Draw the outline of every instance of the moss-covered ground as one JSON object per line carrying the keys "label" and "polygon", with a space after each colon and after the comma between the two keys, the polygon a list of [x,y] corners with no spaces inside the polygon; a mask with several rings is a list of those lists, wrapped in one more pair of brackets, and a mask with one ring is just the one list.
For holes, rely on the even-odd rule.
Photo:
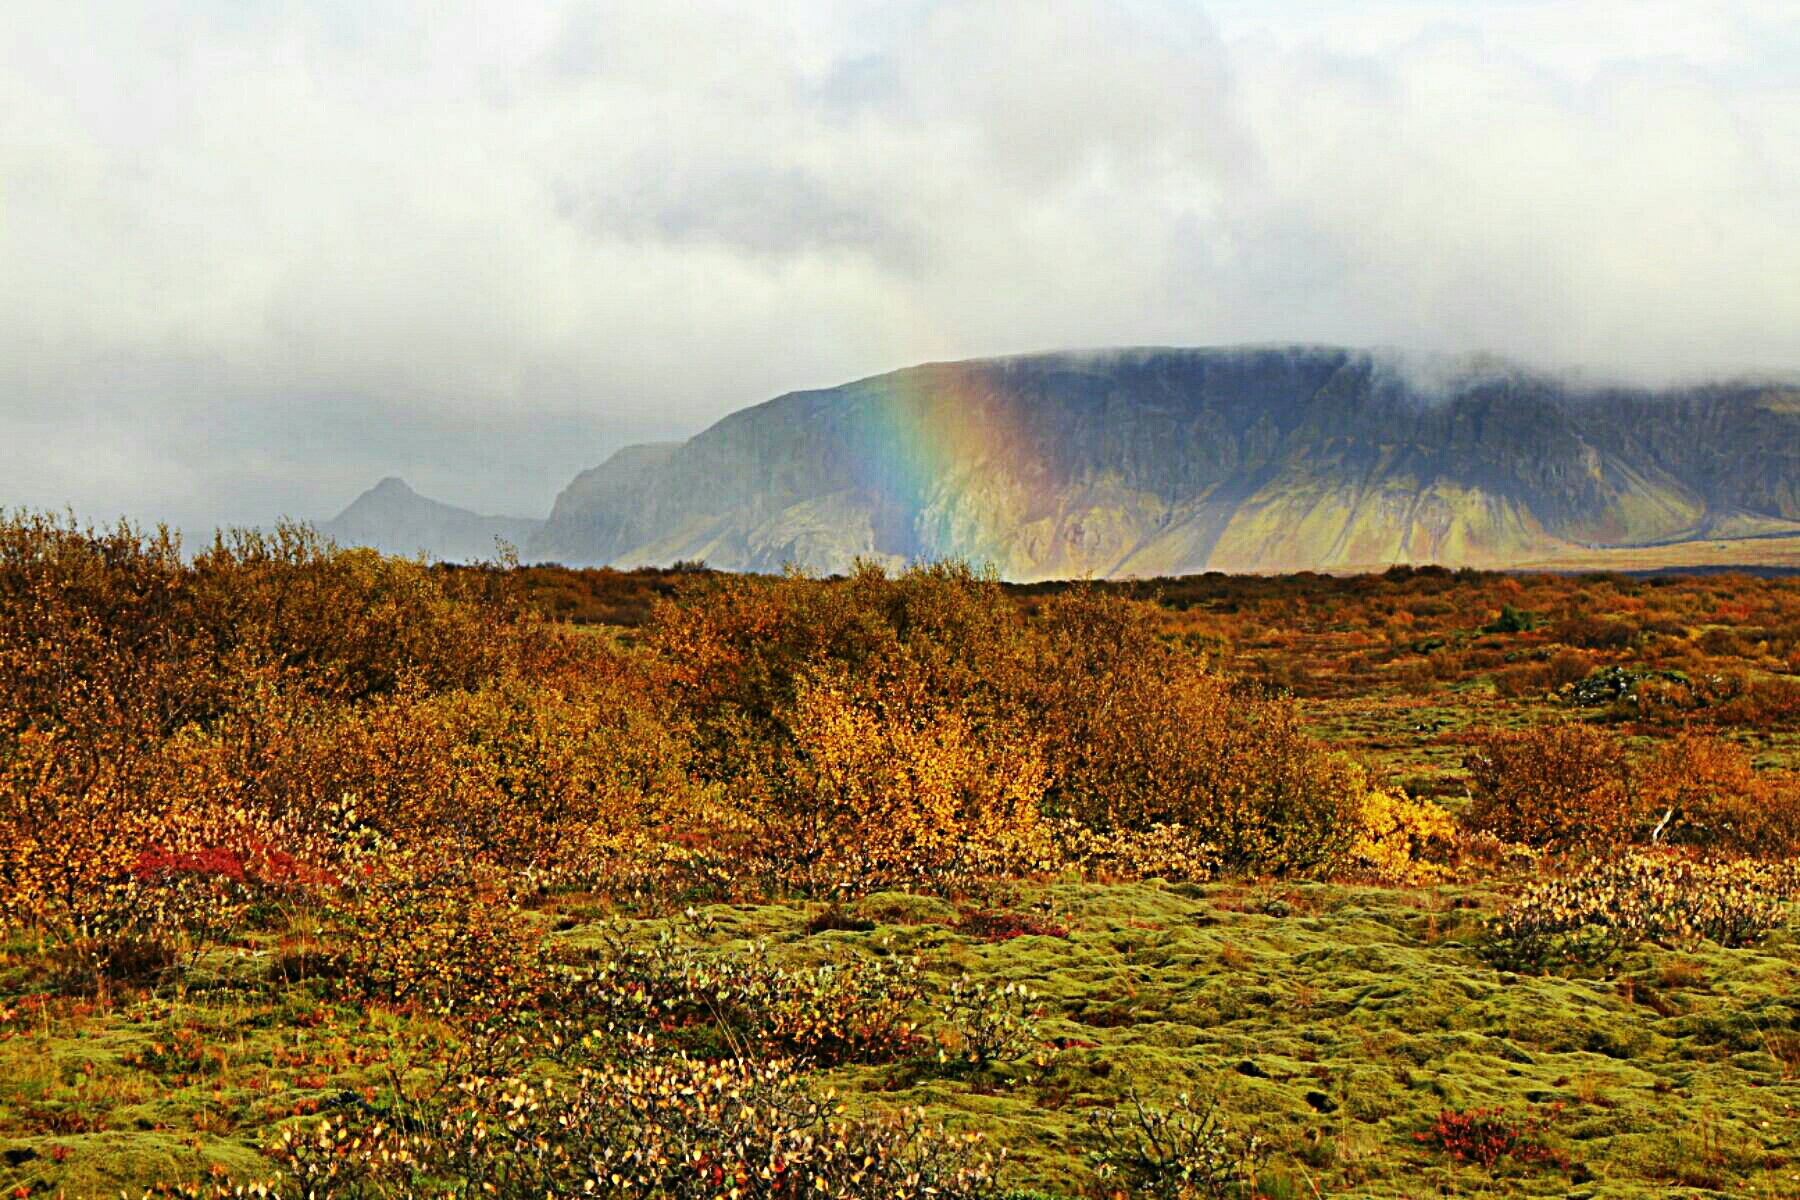
{"label": "moss-covered ground", "polygon": [[[928,976],[1022,982],[1040,994],[1045,1059],[959,1074],[903,1064],[838,1068],[824,1079],[859,1104],[918,1105],[1007,1147],[1011,1185],[1057,1196],[1091,1194],[1089,1115],[1138,1090],[1151,1098],[1217,1093],[1232,1123],[1276,1147],[1258,1186],[1264,1196],[1800,1196],[1800,939],[1792,925],[1749,950],[1647,948],[1588,976],[1523,977],[1490,967],[1475,950],[1480,921],[1508,890],[1504,881],[1400,890],[1313,884],[1022,884],[981,902],[1036,917],[1068,935],[1028,935],[990,943],[956,932],[958,906],[936,897],[878,893],[850,907],[872,929],[808,932],[818,904],[711,908],[719,945],[764,938],[778,956],[805,959],[841,953],[918,955]],[[0,1052],[0,1186],[9,1194],[103,1195],[223,1169],[241,1177],[261,1169],[256,1149],[281,1121],[375,1095],[430,1057],[441,1029],[428,1020],[321,1002],[306,984],[259,990],[198,984],[157,1000],[63,1002],[9,1012]],[[1420,1138],[1441,1111],[1493,1107],[1546,1120],[1545,1143],[1568,1163],[1461,1165]],[[599,946],[601,930],[572,903],[543,912],[569,950]],[[260,969],[255,958],[220,963],[242,982]]]}

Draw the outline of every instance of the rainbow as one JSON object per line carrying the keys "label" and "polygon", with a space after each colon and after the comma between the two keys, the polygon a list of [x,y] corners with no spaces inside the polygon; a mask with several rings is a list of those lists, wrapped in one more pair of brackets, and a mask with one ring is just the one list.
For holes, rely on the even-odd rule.
{"label": "rainbow", "polygon": [[955,528],[929,529],[934,502],[947,487],[972,475],[1037,484],[1028,495],[1013,497],[1031,510],[1041,506],[1052,471],[1046,439],[1032,436],[1025,419],[1039,397],[1018,389],[1006,362],[930,364],[852,384],[853,399],[841,409],[856,478],[891,510],[890,538],[904,522],[906,545],[893,547],[910,558],[995,557],[1022,514],[1017,503],[983,509],[979,515],[962,510]]}

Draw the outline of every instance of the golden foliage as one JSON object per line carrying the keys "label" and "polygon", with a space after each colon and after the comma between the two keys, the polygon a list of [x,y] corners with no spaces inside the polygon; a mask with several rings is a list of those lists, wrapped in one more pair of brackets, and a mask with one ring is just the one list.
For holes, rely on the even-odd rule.
{"label": "golden foliage", "polygon": [[1403,884],[1429,883],[1445,878],[1449,871],[1440,863],[1455,851],[1458,840],[1455,819],[1439,805],[1368,785],[1361,800],[1358,831],[1348,856],[1354,867],[1382,881]]}
{"label": "golden foliage", "polygon": [[1771,873],[1766,864],[1742,860],[1708,863],[1662,854],[1631,853],[1619,858],[1593,860],[1566,877],[1537,884],[1493,920],[1488,927],[1489,950],[1497,957],[1514,965],[1542,966],[1560,959],[1595,964],[1644,939],[1683,944],[1703,939],[1728,947],[1748,945],[1786,919],[1784,901],[1793,895],[1791,871]]}
{"label": "golden foliage", "polygon": [[973,863],[1032,857],[1045,841],[1039,830],[1039,805],[1048,775],[1041,754],[1032,742],[1001,744],[979,738],[964,715],[893,695],[877,700],[857,699],[842,684],[804,684],[791,723],[793,750],[786,769],[784,832],[803,861],[837,863],[875,879],[958,874]]}

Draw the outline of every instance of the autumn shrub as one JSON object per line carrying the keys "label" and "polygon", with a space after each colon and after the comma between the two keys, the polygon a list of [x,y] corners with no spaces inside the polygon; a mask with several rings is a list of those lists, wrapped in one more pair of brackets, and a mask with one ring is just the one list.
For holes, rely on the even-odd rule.
{"label": "autumn shrub", "polygon": [[1332,864],[1342,857],[1354,835],[1360,783],[1352,764],[1328,752],[1303,731],[1292,700],[1235,682],[1159,641],[1142,608],[1117,597],[1075,590],[1045,604],[1040,615],[1042,644],[1033,677],[1053,782],[1046,801],[1051,810],[1102,830],[1180,827],[1211,846],[1224,866],[1274,872],[1305,870]]}
{"label": "autumn shrub", "polygon": [[1000,874],[1045,862],[1049,841],[1039,825],[1039,803],[1046,784],[1046,767],[1035,742],[981,739],[961,712],[939,707],[917,691],[896,689],[869,699],[858,699],[846,683],[805,685],[798,699],[791,723],[792,752],[783,765],[782,807],[772,836],[778,852],[792,857],[795,867],[816,869],[828,880],[867,887],[899,880],[965,875],[977,868]]}
{"label": "autumn shrub", "polygon": [[684,807],[661,812],[657,825],[640,827],[582,823],[556,830],[551,844],[520,872],[522,881],[542,896],[579,892],[607,898],[643,914],[673,913],[692,903],[759,898],[779,889],[776,869],[752,851],[756,831],[745,828],[743,814],[711,804],[703,795]]}
{"label": "autumn shrub", "polygon": [[1598,964],[1645,940],[1677,945],[1703,939],[1731,948],[1750,944],[1786,920],[1784,877],[1755,862],[1706,863],[1666,854],[1632,853],[1621,858],[1595,859],[1565,877],[1536,884],[1490,922],[1485,939],[1488,954],[1509,965],[1537,968],[1560,962]]}
{"label": "autumn shrub", "polygon": [[188,573],[195,633],[214,661],[266,664],[312,694],[341,703],[392,692],[409,678],[432,691],[471,689],[519,662],[553,654],[556,640],[539,622],[504,569],[443,573],[413,561],[361,549],[338,549],[306,527],[283,523],[270,531],[236,530],[216,535],[213,544],[196,555]]}
{"label": "autumn shrub", "polygon": [[1216,876],[1222,862],[1216,848],[1196,832],[1178,824],[1156,823],[1144,828],[1098,829],[1069,818],[1051,821],[1057,863],[1080,871],[1084,877],[1104,881],[1160,878],[1172,882],[1203,882]]}
{"label": "autumn shrub", "polygon": [[[128,958],[150,963],[227,936],[244,911],[271,889],[306,888],[331,874],[319,842],[346,793],[366,793],[372,816],[390,817],[391,832],[433,842],[474,827],[473,855],[519,856],[519,838],[543,831],[521,819],[563,800],[540,783],[551,773],[582,802],[631,786],[573,769],[589,762],[630,775],[662,749],[636,716],[625,735],[594,736],[646,710],[621,704],[622,690],[561,706],[552,675],[570,656],[512,592],[502,571],[448,578],[416,563],[332,547],[301,526],[223,535],[190,561],[170,533],[87,529],[57,518],[14,514],[0,525],[0,922],[37,928],[98,974]],[[380,814],[384,780],[401,777],[403,802]],[[346,741],[363,750],[361,770],[340,771]],[[589,816],[615,818],[605,803],[590,803]],[[481,786],[440,788],[468,778]],[[542,682],[501,686],[525,676]]]}
{"label": "autumn shrub", "polygon": [[614,942],[597,961],[563,969],[556,982],[559,1010],[616,1028],[647,1028],[681,1049],[704,1055],[751,1052],[824,1064],[891,1061],[913,1054],[923,1044],[922,1015],[915,1011],[926,989],[915,960],[893,956],[868,958],[846,955],[824,963],[788,964],[774,961],[765,943],[735,951],[706,946],[678,926],[647,945]]}
{"label": "autumn shrub", "polygon": [[1668,725],[1738,726],[1752,728],[1791,728],[1800,721],[1800,683],[1788,678],[1759,676],[1738,664],[1721,670],[1717,661],[1702,659],[1683,678],[1649,677],[1626,698],[1632,717]]}
{"label": "autumn shrub", "polygon": [[279,1195],[325,1200],[347,1197],[406,1197],[435,1194],[427,1179],[454,1183],[456,1194],[513,1197],[639,1194],[681,1200],[730,1196],[814,1200],[855,1200],[907,1196],[975,1197],[993,1194],[996,1159],[984,1152],[979,1135],[953,1134],[915,1112],[852,1117],[834,1095],[815,1092],[804,1071],[788,1061],[710,1060],[658,1055],[637,1063],[596,1063],[565,1079],[465,1076],[443,1091],[444,1101],[408,1115],[405,1126],[382,1119],[328,1118],[310,1129],[288,1127],[270,1152],[286,1176],[275,1183]]}
{"label": "autumn shrub", "polygon": [[1629,649],[1640,636],[1639,629],[1624,621],[1584,614],[1557,622],[1552,628],[1552,634],[1556,640],[1569,646],[1592,650],[1615,651]]}
{"label": "autumn shrub", "polygon": [[839,878],[892,879],[903,862],[916,874],[943,878],[970,869],[1017,870],[1046,865],[1040,815],[1071,818],[1103,832],[1180,826],[1229,865],[1267,871],[1307,870],[1337,860],[1353,838],[1356,800],[1353,770],[1303,733],[1293,701],[1227,680],[1190,652],[1160,639],[1151,606],[1092,588],[1076,588],[1043,601],[1027,621],[993,580],[954,566],[913,569],[894,579],[868,565],[844,581],[708,582],[702,591],[659,605],[649,636],[695,725],[696,767],[766,814],[783,853],[806,865],[852,845],[862,858]]}
{"label": "autumn shrub", "polygon": [[1646,757],[1637,768],[1637,782],[1647,814],[1655,819],[1659,839],[1670,844],[1690,845],[1743,854],[1784,855],[1800,849],[1800,795],[1780,781],[1757,775],[1748,754],[1738,745],[1701,734],[1683,732]]}
{"label": "autumn shrub", "polygon": [[1459,1163],[1469,1163],[1491,1170],[1507,1159],[1523,1164],[1547,1164],[1566,1171],[1570,1165],[1566,1157],[1550,1147],[1544,1139],[1554,1112],[1517,1116],[1498,1106],[1465,1110],[1443,1110],[1428,1131],[1413,1134],[1416,1141],[1438,1150]]}
{"label": "autumn shrub", "polygon": [[[133,791],[115,791],[111,784],[56,803],[62,820],[46,827],[26,813],[32,798],[26,788],[10,788],[1,796],[10,837],[0,844],[0,927],[33,931],[43,942],[63,986],[84,989],[107,983],[147,983],[194,966],[209,949],[237,938],[259,909],[282,902],[330,877],[328,845],[288,823],[231,803],[229,789],[182,786],[205,780],[210,759],[203,744],[178,735],[140,777]],[[36,739],[24,738],[16,745],[33,746]]]}
{"label": "autumn shrub", "polygon": [[1645,808],[1633,785],[1629,761],[1620,743],[1604,733],[1576,723],[1539,726],[1522,732],[1490,732],[1467,761],[1473,800],[1467,818],[1472,829],[1533,846],[1623,845],[1633,840]]}
{"label": "autumn shrub", "polygon": [[560,853],[573,851],[578,830],[592,826],[624,831],[649,823],[687,789],[682,738],[654,708],[654,693],[629,678],[596,671],[588,678],[560,685],[507,677],[477,690],[429,695],[407,689],[328,716],[295,743],[300,753],[282,787],[287,802],[315,814],[343,795],[356,795],[361,818],[394,838],[454,845],[465,855],[511,865],[546,864]]}
{"label": "autumn shrub", "polygon": [[57,518],[19,514],[0,521],[0,725],[8,735],[30,728],[63,736],[84,773],[107,763],[121,769],[187,724],[207,725],[270,682],[337,703],[393,691],[409,678],[432,691],[473,687],[513,662],[537,660],[555,643],[499,573],[450,579],[419,564],[367,552],[337,550],[301,525],[223,534],[190,561],[167,530],[145,535],[125,523],[109,530],[87,529]]}
{"label": "autumn shrub", "polygon": [[1455,820],[1440,805],[1369,785],[1363,794],[1356,837],[1348,852],[1347,866],[1384,882],[1404,884],[1424,883],[1443,878],[1448,873],[1443,861],[1452,856],[1459,842]]}
{"label": "autumn shrub", "polygon": [[1539,683],[1546,689],[1553,691],[1576,683],[1592,674],[1595,663],[1591,656],[1575,650],[1564,649],[1559,651],[1540,667]]}
{"label": "autumn shrub", "polygon": [[536,1003],[545,984],[547,966],[541,931],[502,890],[505,880],[418,860],[400,865],[371,861],[350,881],[330,908],[340,946],[328,973],[333,991],[351,998],[472,1021]]}
{"label": "autumn shrub", "polygon": [[742,791],[782,801],[781,759],[791,747],[793,717],[804,692],[823,678],[851,681],[879,696],[901,687],[958,713],[979,739],[1014,728],[1018,681],[1025,666],[1022,618],[993,575],[978,574],[962,563],[914,567],[893,578],[877,565],[864,563],[843,581],[817,581],[795,574],[776,580],[735,577],[697,577],[672,599],[658,602],[645,639],[666,670],[677,701],[695,722],[697,765],[708,778],[729,779]]}
{"label": "autumn shrub", "polygon": [[1216,1095],[1197,1100],[1183,1091],[1171,1109],[1145,1104],[1134,1089],[1129,1098],[1130,1106],[1097,1110],[1088,1120],[1095,1146],[1089,1155],[1101,1184],[1117,1189],[1113,1194],[1156,1197],[1165,1200],[1216,1200],[1255,1188],[1256,1177],[1271,1149],[1258,1135],[1234,1129],[1220,1113]]}
{"label": "autumn shrub", "polygon": [[1540,666],[1523,664],[1496,671],[1492,676],[1492,683],[1498,696],[1508,699],[1518,699],[1534,696],[1543,690],[1542,670]]}
{"label": "autumn shrub", "polygon": [[995,580],[958,565],[921,566],[894,577],[865,564],[844,581],[817,581],[794,575],[777,581],[707,578],[657,608],[647,639],[693,729],[693,766],[760,827],[758,852],[783,884],[807,890],[865,888],[896,880],[948,880],[974,872],[1004,872],[1040,859],[1047,840],[1036,827],[1048,770],[1019,699],[1026,643],[1022,617]]}
{"label": "autumn shrub", "polygon": [[1754,728],[1785,728],[1800,723],[1800,681],[1784,678],[1751,679],[1732,694],[1722,699],[1714,716],[1719,723],[1744,725]]}
{"label": "autumn shrub", "polygon": [[1362,790],[1360,772],[1347,760],[1328,753],[1303,731],[1291,701],[1232,688],[1231,682],[1189,664],[1170,663],[1162,677],[1111,692],[1104,716],[1094,721],[1090,740],[1061,763],[1059,797],[1073,816],[1103,829],[1179,826],[1211,846],[1224,866],[1270,872],[1288,872],[1328,866],[1340,860],[1354,839]]}
{"label": "autumn shrub", "polygon": [[973,1067],[985,1067],[995,1063],[1020,1059],[1041,1051],[1046,1043],[1039,1025],[1044,1009],[1035,994],[1019,983],[989,984],[964,976],[953,982],[948,994],[939,1001],[942,1015],[938,1030],[938,1041],[958,1062]]}

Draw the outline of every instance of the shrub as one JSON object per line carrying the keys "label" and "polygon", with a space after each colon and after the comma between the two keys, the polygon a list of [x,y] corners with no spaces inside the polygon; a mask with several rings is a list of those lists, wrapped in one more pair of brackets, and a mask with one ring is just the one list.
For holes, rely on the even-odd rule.
{"label": "shrub", "polygon": [[1638,828],[1644,808],[1633,788],[1629,764],[1623,748],[1612,737],[1580,724],[1540,726],[1520,733],[1490,733],[1466,763],[1470,771],[1473,800],[1467,819],[1474,830],[1535,846],[1599,846],[1628,844]]}
{"label": "shrub", "polygon": [[[240,934],[254,910],[326,878],[324,846],[286,824],[224,801],[221,787],[202,770],[193,773],[169,764],[192,764],[192,740],[179,737],[141,774],[136,791],[115,792],[111,784],[57,804],[64,820],[50,827],[38,826],[29,811],[32,798],[27,788],[0,793],[9,838],[0,842],[0,926],[35,931],[45,939],[63,988],[84,990],[111,983],[152,984],[195,964],[208,949]],[[21,739],[21,747],[54,749],[56,740]],[[198,798],[185,794],[182,784],[201,785]]]}
{"label": "shrub", "polygon": [[614,944],[601,962],[564,973],[558,983],[559,1007],[569,1014],[589,1014],[612,1027],[653,1029],[682,1048],[701,1053],[754,1051],[824,1064],[892,1061],[915,1052],[923,1043],[913,1010],[924,992],[916,961],[894,957],[866,958],[849,955],[821,964],[794,966],[773,962],[765,944],[732,953],[701,946],[668,930],[652,946]]}
{"label": "shrub", "polygon": [[270,1152],[287,1176],[276,1184],[280,1195],[322,1200],[353,1197],[406,1197],[436,1193],[413,1183],[427,1179],[456,1183],[455,1193],[519,1199],[549,1195],[646,1195],[691,1200],[729,1195],[789,1200],[853,1200],[911,1196],[974,1197],[992,1194],[994,1159],[982,1152],[980,1135],[959,1135],[929,1124],[917,1111],[861,1118],[849,1116],[835,1096],[815,1096],[793,1063],[730,1059],[714,1062],[658,1056],[637,1064],[589,1066],[565,1081],[465,1076],[443,1091],[444,1101],[406,1115],[404,1130],[393,1121],[328,1118],[309,1131],[287,1128]]}
{"label": "shrub", "polygon": [[1254,687],[1239,687],[1195,658],[1160,643],[1144,609],[1116,596],[1076,589],[1045,603],[1039,617],[1042,644],[1033,676],[1053,781],[1046,804],[1061,813],[1106,831],[1178,826],[1211,847],[1225,865],[1280,873],[1328,866],[1344,854],[1355,828],[1355,772],[1304,734],[1292,701]]}
{"label": "shrub", "polygon": [[708,582],[701,591],[659,605],[649,638],[696,723],[697,766],[748,810],[767,815],[778,851],[801,867],[823,863],[827,883],[859,886],[895,879],[901,861],[917,876],[948,878],[970,870],[1014,871],[1051,866],[1039,811],[1110,831],[1180,825],[1231,865],[1281,873],[1327,866],[1341,857],[1355,832],[1354,772],[1304,734],[1291,700],[1234,684],[1156,634],[1154,609],[1111,593],[1080,587],[1045,601],[1028,622],[993,581],[953,566],[913,570],[895,578],[866,565],[844,581]]}
{"label": "shrub", "polygon": [[807,683],[798,698],[791,725],[792,754],[782,769],[784,803],[777,812],[773,835],[802,866],[821,866],[856,887],[965,873],[975,863],[1015,867],[1042,858],[1048,843],[1039,829],[1039,801],[1045,786],[1045,767],[1035,745],[1028,741],[999,742],[979,737],[961,712],[934,708],[925,698],[898,690],[860,700],[844,685]]}
{"label": "shrub", "polygon": [[1026,664],[1022,617],[995,578],[957,563],[915,567],[893,578],[875,564],[861,563],[847,580],[818,582],[796,574],[774,581],[732,576],[696,578],[655,606],[645,640],[666,671],[674,694],[695,720],[697,763],[704,777],[728,783],[742,796],[782,801],[780,767],[791,746],[795,711],[808,687],[854,685],[869,691],[851,698],[859,702],[906,692],[962,717],[979,740],[1012,724],[1021,673]]}
{"label": "shrub", "polygon": [[1214,846],[1193,831],[1178,824],[1155,823],[1145,829],[1119,828],[1102,831],[1066,818],[1051,824],[1058,862],[1080,870],[1087,877],[1103,880],[1122,880],[1160,878],[1173,882],[1203,882],[1213,878],[1220,866],[1220,857]]}
{"label": "shrub", "polygon": [[1326,752],[1303,731],[1291,701],[1253,691],[1239,692],[1226,680],[1190,662],[1172,660],[1148,677],[1111,681],[1092,714],[1076,724],[1080,743],[1053,741],[1059,801],[1069,814],[1102,829],[1149,829],[1158,825],[1179,826],[1213,847],[1224,866],[1278,873],[1329,867],[1342,858],[1355,834],[1361,779],[1352,763]]}
{"label": "shrub", "polygon": [[470,1022],[535,1003],[543,985],[544,958],[540,932],[506,896],[497,892],[498,881],[475,874],[407,863],[370,863],[371,874],[359,877],[351,890],[332,909],[348,937],[348,947],[330,969],[337,990],[353,998],[432,1012]]}
{"label": "shrub", "polygon": [[1455,821],[1439,804],[1413,800],[1403,794],[1370,787],[1365,791],[1360,810],[1357,836],[1349,851],[1349,863],[1356,869],[1386,882],[1409,884],[1427,882],[1443,877],[1445,871],[1431,860],[1443,858],[1454,850],[1458,841]]}
{"label": "shrub", "polygon": [[1665,855],[1630,854],[1620,859],[1594,860],[1565,878],[1535,885],[1489,923],[1485,934],[1489,956],[1512,965],[1537,968],[1564,961],[1595,965],[1644,940],[1680,944],[1704,938],[1726,947],[1746,946],[1786,920],[1787,875],[1748,861],[1708,864]]}
{"label": "shrub", "polygon": [[1656,819],[1660,840],[1671,844],[1692,845],[1734,853],[1780,856],[1800,850],[1800,794],[1780,781],[1759,776],[1743,748],[1713,737],[1683,732],[1641,763],[1636,776],[1647,815]]}
{"label": "shrub", "polygon": [[1003,985],[989,985],[964,976],[954,982],[942,1005],[944,1018],[938,1039],[964,1062],[976,1067],[1022,1058],[1045,1045],[1039,1024],[1043,1009],[1033,1004],[1034,996],[1025,986],[1010,982]]}
{"label": "shrub", "polygon": [[1518,1118],[1499,1106],[1462,1111],[1443,1110],[1427,1132],[1413,1134],[1415,1140],[1434,1147],[1460,1163],[1469,1162],[1491,1170],[1504,1159],[1526,1164],[1551,1164],[1565,1171],[1569,1168],[1568,1159],[1545,1144],[1543,1137],[1549,1125],[1549,1117],[1529,1115]]}
{"label": "shrub", "polygon": [[1559,622],[1553,627],[1553,636],[1565,645],[1595,650],[1618,651],[1630,648],[1640,635],[1639,629],[1623,621],[1590,616],[1579,616]]}
{"label": "shrub", "polygon": [[359,820],[406,845],[455,846],[461,855],[514,866],[545,865],[556,860],[583,828],[641,829],[685,795],[689,785],[681,766],[687,754],[680,734],[655,710],[655,690],[601,658],[579,680],[528,681],[511,677],[473,691],[428,695],[409,688],[318,720],[293,741],[279,800],[320,822],[333,801],[354,794]]}
{"label": "shrub", "polygon": [[1164,1200],[1195,1200],[1233,1195],[1246,1183],[1254,1187],[1255,1177],[1269,1155],[1268,1147],[1255,1134],[1242,1134],[1228,1127],[1219,1114],[1216,1096],[1197,1103],[1186,1093],[1181,1093],[1172,1111],[1146,1106],[1134,1088],[1130,1096],[1130,1111],[1118,1108],[1099,1110],[1090,1117],[1090,1128],[1099,1144],[1090,1156],[1102,1183],[1123,1183],[1131,1195],[1160,1197]]}

